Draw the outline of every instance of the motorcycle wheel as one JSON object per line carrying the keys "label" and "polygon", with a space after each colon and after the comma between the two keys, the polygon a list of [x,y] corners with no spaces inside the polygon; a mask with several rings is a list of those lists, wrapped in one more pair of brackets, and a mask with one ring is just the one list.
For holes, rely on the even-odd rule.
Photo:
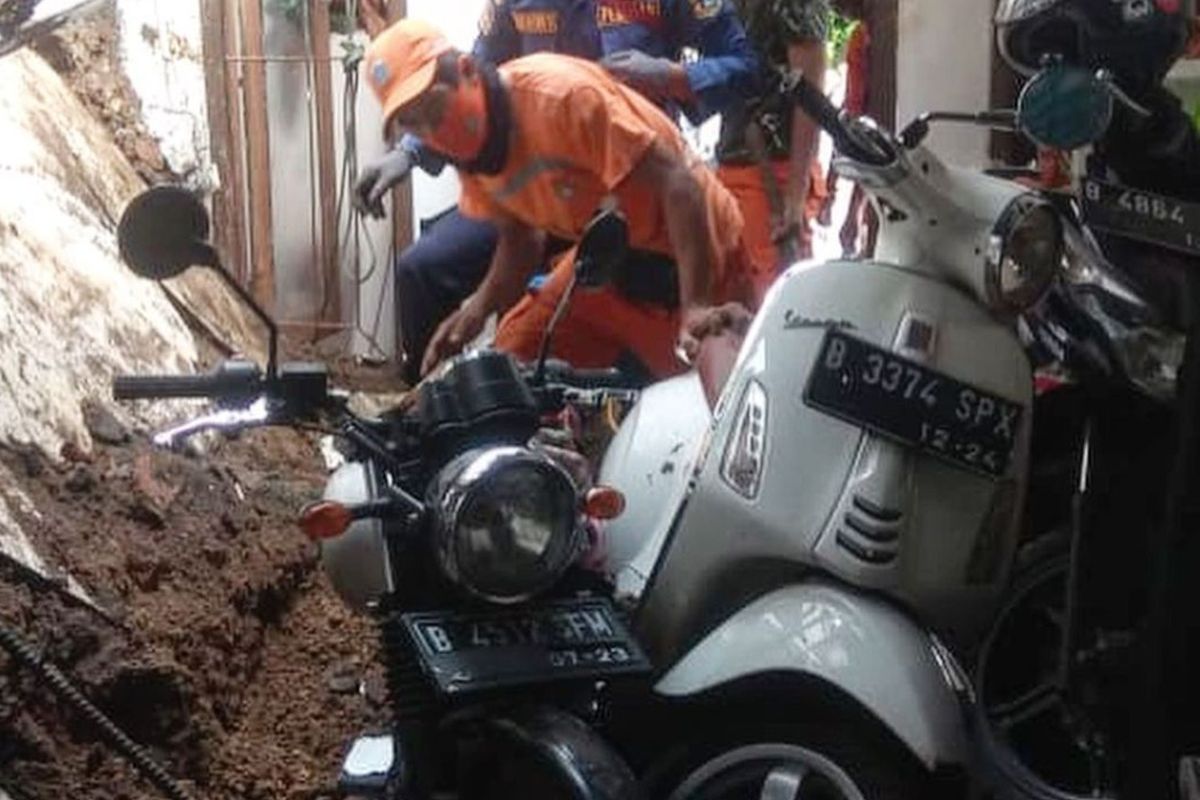
{"label": "motorcycle wheel", "polygon": [[671,800],[755,800],[777,798],[792,800],[912,800],[929,797],[923,787],[926,782],[913,761],[891,743],[863,731],[855,732],[833,726],[819,728],[782,728],[776,732],[765,731],[732,739],[724,746],[704,748],[681,773],[682,777],[667,796]]}
{"label": "motorcycle wheel", "polygon": [[991,787],[998,797],[1026,800],[1114,800],[1112,753],[1103,748],[1103,735],[1081,704],[1056,686],[1055,672],[1064,633],[1066,579],[1069,565],[1068,555],[1059,548],[1042,548],[1043,557],[1028,562],[1014,581],[1010,595],[979,650],[975,678],[974,730]]}

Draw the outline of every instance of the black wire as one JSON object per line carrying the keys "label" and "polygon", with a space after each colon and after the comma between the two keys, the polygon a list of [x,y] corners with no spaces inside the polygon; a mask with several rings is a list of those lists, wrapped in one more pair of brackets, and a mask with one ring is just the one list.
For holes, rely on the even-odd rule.
{"label": "black wire", "polygon": [[[356,295],[354,330],[364,338],[375,353],[382,355],[385,351],[378,340],[383,309],[392,277],[390,269],[383,283],[371,328],[365,328],[361,306],[361,290],[375,275],[379,267],[379,256],[370,237],[365,235],[362,214],[351,204],[344,229],[339,231],[339,253],[352,252],[350,263],[354,266],[353,271],[348,270],[343,262],[342,269],[355,281]],[[344,131],[344,147],[336,208],[339,221],[354,186],[358,173],[357,128],[356,111],[360,82],[358,61],[346,60],[342,96]],[[364,239],[368,256],[368,267],[365,272],[359,269],[363,261]],[[356,18],[357,2],[348,5],[347,13]],[[394,236],[392,242],[388,253],[394,252]]]}

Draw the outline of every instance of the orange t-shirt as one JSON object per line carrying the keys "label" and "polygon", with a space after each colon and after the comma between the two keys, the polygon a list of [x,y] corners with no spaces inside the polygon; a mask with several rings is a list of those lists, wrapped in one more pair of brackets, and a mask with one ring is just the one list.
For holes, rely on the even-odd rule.
{"label": "orange t-shirt", "polygon": [[488,219],[503,213],[563,239],[577,240],[596,211],[611,197],[628,220],[630,247],[673,256],[664,211],[662,187],[642,184],[628,177],[656,139],[688,157],[705,197],[715,285],[725,276],[725,267],[740,242],[743,223],[737,203],[698,158],[691,154],[677,128],[658,108],[635,91],[620,84],[594,63],[562,55],[541,53],[510,61],[499,68],[510,98],[512,125],[507,162],[497,175],[462,174],[460,208],[465,216]]}

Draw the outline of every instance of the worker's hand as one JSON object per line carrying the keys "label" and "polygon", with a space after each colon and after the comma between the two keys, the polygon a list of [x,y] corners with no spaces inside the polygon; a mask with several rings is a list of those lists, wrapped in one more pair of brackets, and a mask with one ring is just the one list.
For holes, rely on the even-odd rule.
{"label": "worker's hand", "polygon": [[408,176],[414,165],[414,156],[404,148],[397,147],[365,167],[361,172],[355,185],[353,202],[356,209],[362,214],[381,219],[385,216],[383,197],[395,186]]}
{"label": "worker's hand", "polygon": [[468,344],[480,334],[486,321],[488,313],[483,303],[473,294],[439,326],[427,346],[421,368],[421,375],[426,375],[445,359],[458,354]]}
{"label": "worker's hand", "polygon": [[670,59],[653,57],[636,50],[623,50],[604,56],[599,63],[619,80],[657,103],[672,99],[672,84],[675,70],[680,66]]}
{"label": "worker's hand", "polygon": [[735,301],[718,306],[694,306],[684,310],[682,314],[676,354],[684,364],[691,365],[699,352],[701,343],[704,338],[731,331],[739,335],[745,335],[754,317],[745,306]]}

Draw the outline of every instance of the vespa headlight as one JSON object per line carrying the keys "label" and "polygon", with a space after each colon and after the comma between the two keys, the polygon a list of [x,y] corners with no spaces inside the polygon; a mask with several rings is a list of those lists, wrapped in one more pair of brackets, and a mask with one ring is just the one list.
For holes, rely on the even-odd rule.
{"label": "vespa headlight", "polygon": [[543,453],[519,447],[493,447],[469,451],[450,462],[430,485],[427,501],[433,516],[434,552],[447,576],[476,596],[494,603],[516,603],[527,599],[550,587],[580,555],[584,539],[580,523],[577,489],[566,471]]}
{"label": "vespa headlight", "polygon": [[986,287],[990,306],[1003,314],[1017,314],[1034,305],[1045,293],[1062,264],[1063,250],[1062,224],[1058,213],[1049,202],[1033,194],[1025,194],[1011,202],[992,231],[986,265]]}

